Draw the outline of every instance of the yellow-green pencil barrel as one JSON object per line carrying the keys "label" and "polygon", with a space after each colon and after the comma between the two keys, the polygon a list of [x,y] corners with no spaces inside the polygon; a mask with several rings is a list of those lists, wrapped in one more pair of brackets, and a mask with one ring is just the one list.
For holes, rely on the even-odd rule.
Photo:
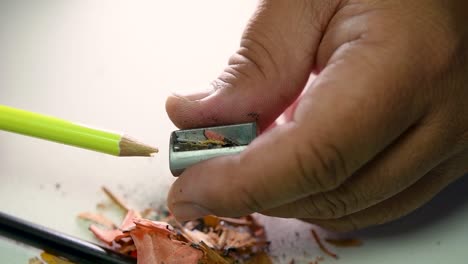
{"label": "yellow-green pencil barrel", "polygon": [[6,106],[0,105],[0,130],[26,135],[65,144],[118,156],[149,156],[153,153],[157,152],[157,149],[137,142],[118,134],[99,130],[87,127],[57,118],[27,111]]}

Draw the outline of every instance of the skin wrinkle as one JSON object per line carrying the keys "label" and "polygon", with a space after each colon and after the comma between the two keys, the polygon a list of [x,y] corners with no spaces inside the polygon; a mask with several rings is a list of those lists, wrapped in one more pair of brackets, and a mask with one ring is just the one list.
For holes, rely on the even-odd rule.
{"label": "skin wrinkle", "polygon": [[314,187],[314,183],[320,189],[332,188],[333,187],[328,187],[326,183],[322,180],[317,171],[326,171],[326,169],[328,165],[325,164],[325,161],[320,154],[316,149],[315,145],[311,144],[308,144],[309,151],[309,155],[302,155],[302,159],[306,159],[302,163],[306,163],[311,160],[312,160],[310,156],[310,155],[314,156],[318,163],[318,166],[315,168],[308,167],[308,171],[306,174],[302,175],[304,180],[304,185],[302,186],[309,187],[305,189],[308,190]]}
{"label": "skin wrinkle", "polygon": [[[340,197],[344,197],[343,193],[347,194],[346,195],[346,199],[340,199],[345,203],[347,199],[348,201],[348,205],[344,211],[343,215],[347,215],[356,212],[350,209],[359,207],[359,202],[367,199],[363,198],[359,199],[358,196],[358,192],[353,190],[352,188],[348,188],[348,181],[345,181],[342,185],[342,190],[339,196]],[[338,192],[340,192],[340,189],[337,189]]]}
{"label": "skin wrinkle", "polygon": [[[331,205],[325,206],[319,205],[320,201],[316,199],[312,199],[312,196],[306,197],[307,201],[308,199],[307,207],[305,203],[303,206],[299,207],[299,210],[304,210],[306,211],[306,215],[313,218],[313,216],[317,215],[317,213],[321,212],[327,215],[332,215],[333,213],[333,209]],[[296,206],[294,206],[294,210],[297,210]],[[310,209],[305,210],[305,208],[312,208]],[[322,194],[316,194],[319,196]]]}
{"label": "skin wrinkle", "polygon": [[[395,194],[393,193],[391,196],[393,196]],[[380,199],[383,200],[385,199]],[[356,177],[355,175],[354,177]],[[389,197],[388,195],[387,197]],[[370,205],[372,205],[371,203]],[[411,130],[411,129],[410,128],[410,130]],[[416,180],[416,179],[415,178],[415,180]],[[325,217],[325,216],[324,215],[324,217]]]}
{"label": "skin wrinkle", "polygon": [[[271,76],[280,76],[279,79],[283,79],[281,77],[281,71],[278,69],[280,68],[274,57],[267,47],[262,42],[248,36],[244,36],[242,40],[241,44],[243,47],[248,49],[249,46],[251,46],[250,51],[255,54],[260,58],[264,57],[260,54],[262,53],[266,54],[267,62],[264,62],[263,65],[265,67],[261,67],[260,63],[258,66],[264,77],[266,79]],[[266,69],[265,65],[272,65],[271,69],[272,73],[268,74],[266,73],[267,69]],[[258,50],[253,47],[257,46],[260,50]]]}
{"label": "skin wrinkle", "polygon": [[[256,58],[263,58],[266,56],[261,56],[261,52],[267,54],[267,58],[266,61],[260,59],[257,65],[257,69],[263,65],[271,65],[270,74],[267,74],[268,69],[266,67],[262,70],[263,76],[275,76],[273,77],[279,81],[275,83],[272,79],[268,81],[272,83],[271,88],[281,90],[285,92],[279,92],[278,98],[280,99],[280,105],[290,105],[296,99],[298,95],[294,96],[291,96],[291,89],[284,89],[284,87],[289,88],[290,86],[294,87],[299,84],[283,84],[284,82],[282,75],[283,75],[278,63],[269,50],[262,42],[249,37],[245,36],[242,41],[244,48],[248,48],[250,45],[250,50],[253,54],[257,54]],[[301,87],[305,84],[306,80],[301,80],[297,83],[302,83]],[[254,55],[248,60],[250,61],[254,60]],[[259,50],[254,47],[259,47],[261,51],[257,51]],[[273,117],[276,118],[277,116]]]}
{"label": "skin wrinkle", "polygon": [[[319,45],[317,49],[316,57],[316,61],[317,67],[319,72],[323,70],[325,66],[329,64],[330,59],[334,53],[334,51],[338,50],[339,46],[337,47],[330,46],[331,44],[328,40],[330,37],[328,32],[332,32],[336,31],[335,28],[337,26],[335,20],[339,20],[339,11],[329,22],[327,26],[327,33],[323,34]],[[340,42],[340,46],[347,43],[351,43],[361,38],[363,32],[358,32],[355,37],[348,36],[348,39],[344,40],[345,41]]]}
{"label": "skin wrinkle", "polygon": [[[376,105],[374,106],[360,107],[356,107],[357,110],[361,109],[362,110],[364,114],[366,109],[372,109],[370,108],[379,109],[393,109],[393,106],[389,105],[390,106],[382,106],[377,102],[370,101],[365,103],[371,103]],[[397,104],[402,104],[403,102],[408,102],[410,100],[408,99],[404,100],[395,100],[391,101]],[[353,100],[362,104],[363,99],[362,101],[361,95],[360,95]],[[338,65],[340,61],[334,61],[333,64]],[[357,119],[355,123],[359,124],[361,123],[359,119]],[[387,126],[391,125],[393,123],[391,122],[386,122]],[[406,103],[408,105],[404,107],[409,109],[410,104]],[[401,106],[397,105],[396,104],[395,108],[401,108]],[[353,115],[357,118],[362,115],[357,114],[359,115]],[[384,91],[381,91],[381,93],[388,92],[388,90]],[[354,118],[352,115],[348,117],[350,118]],[[403,122],[406,123],[410,123],[407,121]],[[400,122],[402,121],[395,120],[395,121]],[[373,92],[379,92],[377,90]],[[342,62],[345,63],[345,61]],[[325,84],[325,85],[329,86],[326,84]],[[349,95],[348,98],[350,98]],[[412,115],[407,115],[410,116]]]}
{"label": "skin wrinkle", "polygon": [[[345,171],[338,172],[337,166],[343,167],[346,165],[337,165],[337,163],[340,163],[340,159],[335,156],[336,152],[334,150],[331,154],[322,152],[318,149],[327,149],[321,146],[331,146],[331,143],[326,143],[326,139],[324,139],[322,144],[320,144],[320,148],[316,144],[316,140],[309,142],[305,142],[305,146],[307,147],[308,153],[302,155],[308,160],[315,160],[314,164],[315,164],[318,169],[315,175],[313,173],[309,176],[315,177],[321,191],[322,190],[330,190],[334,189],[342,183],[347,175],[341,174]],[[338,149],[334,147],[330,149]],[[309,172],[310,170],[313,168],[309,168]],[[339,156],[343,154],[338,154]],[[317,189],[316,187],[313,189]]]}
{"label": "skin wrinkle", "polygon": [[[318,160],[319,167],[322,168],[322,175],[326,175],[328,178],[327,180],[333,179],[329,184],[330,188],[319,180],[320,187],[327,190],[333,188],[343,181],[341,178],[347,177],[350,173],[348,167],[344,162],[344,157],[335,145],[328,142],[327,136],[323,138],[325,139],[317,140],[317,135],[313,138],[312,138],[305,142],[300,142],[308,148],[305,152],[304,158],[307,160]],[[326,159],[323,157],[323,153],[319,153],[317,149],[327,150],[327,155],[325,155]],[[297,123],[301,121],[295,114],[294,117],[293,122]],[[318,146],[314,146],[318,142],[324,142]],[[307,139],[308,137],[304,135],[300,137]],[[304,96],[303,100],[307,99],[308,96]]]}
{"label": "skin wrinkle", "polygon": [[231,83],[226,80],[225,79],[223,75],[221,75],[216,79],[211,82],[211,84],[213,88],[214,92],[216,92],[224,88],[228,89],[233,87],[232,83]]}
{"label": "skin wrinkle", "polygon": [[339,203],[336,203],[336,199],[331,199],[325,194],[327,193],[319,193],[320,197],[325,201],[324,205],[329,208],[330,215],[326,216],[329,218],[338,218],[338,216],[343,210]]}
{"label": "skin wrinkle", "polygon": [[[300,190],[304,191],[304,194],[294,198],[296,199],[307,196],[305,194],[310,192],[310,188],[307,188],[306,185],[317,186],[317,182],[313,181],[308,184],[304,184],[304,182],[300,180],[295,180],[296,177],[294,177],[294,181],[288,181],[288,185],[292,185],[288,189],[292,188],[294,190]],[[294,123],[288,123],[288,125],[291,129],[288,131],[288,135],[292,135],[287,139],[289,140],[277,144],[284,145],[290,145],[292,144],[288,141],[295,137],[294,134],[295,134],[293,130],[297,128]],[[294,171],[289,174],[294,175],[303,175],[307,178],[303,181],[314,179],[307,176],[311,174],[305,174],[300,172],[299,168],[302,167],[299,165],[294,167]],[[258,186],[268,186],[273,184],[266,175],[258,175],[259,178],[264,180]],[[274,194],[268,192],[268,191],[261,191],[263,199],[269,200],[274,199]],[[291,152],[291,156],[298,155],[297,148],[292,148]],[[271,206],[263,206],[262,212],[271,208]],[[246,159],[251,159],[246,155],[240,155]],[[299,161],[293,158],[290,162]],[[314,169],[311,173],[315,173]],[[259,193],[258,189],[256,193]],[[287,202],[286,200],[281,202]],[[273,131],[269,132],[272,133]]]}
{"label": "skin wrinkle", "polygon": [[[249,49],[249,43],[254,43],[253,47],[250,48],[250,52],[254,54],[257,53],[255,46],[259,46],[262,51],[266,52],[270,55],[269,51],[261,42],[257,41],[253,38],[244,37],[245,40],[242,41],[244,48],[241,48],[238,52],[239,56],[243,56],[243,58],[248,60],[248,62],[254,64],[255,68],[261,71],[262,75],[266,77],[266,71],[268,71],[261,66],[270,64],[269,63],[261,62],[262,61],[256,62],[255,56],[251,57],[249,54],[249,50],[245,51],[245,48]],[[298,96],[292,97],[288,95],[280,95],[281,103],[279,104],[287,105],[293,101]],[[269,56],[271,63],[272,61],[274,71],[277,72],[279,71],[275,68],[277,64],[275,59],[271,56]],[[235,60],[241,60],[234,56],[230,61],[231,65]],[[229,80],[225,76],[221,76],[220,79],[225,79],[222,81],[229,82]],[[241,71],[240,67],[235,71]],[[274,76],[279,76],[279,74],[275,74]],[[231,71],[228,68],[227,72]],[[290,93],[289,88],[287,93]],[[307,80],[304,80],[304,84],[305,82]],[[233,68],[235,67],[230,67]]]}
{"label": "skin wrinkle", "polygon": [[[334,219],[343,217],[354,212],[349,209],[350,204],[345,201],[340,195],[333,195],[330,193],[324,192],[326,193],[321,193],[313,195],[306,199],[311,203],[304,203],[304,206],[301,208],[306,208],[312,204],[312,208],[317,208],[317,211],[309,213],[309,217],[313,218],[319,215],[325,219]],[[321,206],[317,205],[321,203]]]}
{"label": "skin wrinkle", "polygon": [[[285,24],[271,23],[267,23],[259,24],[263,17],[265,21],[273,21],[272,15],[268,10],[269,8],[273,9],[278,8],[275,4],[265,1],[259,10],[255,15],[256,19],[250,22],[249,25],[243,35],[242,43],[245,47],[249,42],[255,45],[251,48],[255,51],[255,46],[258,46],[261,50],[256,53],[265,53],[268,61],[265,65],[272,65],[273,73],[269,76],[279,76],[281,81],[283,72],[279,69],[288,69],[288,67],[280,67],[280,65],[284,65],[285,60],[280,58],[282,57],[286,58],[285,55],[294,52],[294,49],[290,49],[282,50],[282,47],[288,46],[289,41],[281,36],[285,29],[283,28]],[[275,52],[277,56],[274,56],[271,51]],[[265,46],[265,42],[269,44],[269,47]],[[278,6],[281,5],[280,2],[277,2]],[[257,29],[262,27],[263,31]],[[281,45],[275,44],[277,43],[281,43]]]}
{"label": "skin wrinkle", "polygon": [[[339,210],[336,211],[332,218],[338,218],[342,216],[350,214],[349,205],[346,201],[348,199],[342,199],[344,198],[340,195],[335,195],[337,196],[332,196],[329,198],[327,199],[331,200],[335,200],[335,203],[338,203],[337,202],[341,204],[341,208],[339,205],[338,208]],[[328,197],[327,193],[324,193],[324,197]],[[348,198],[347,196],[346,198]]]}
{"label": "skin wrinkle", "polygon": [[[299,169],[298,172],[300,176],[299,178],[303,180],[299,180],[297,185],[299,190],[301,190],[301,192],[306,193],[309,191],[309,186],[313,186],[313,185],[318,183],[317,178],[317,174],[316,170],[312,169],[307,170],[303,160],[302,157],[301,153],[296,149],[294,152],[295,157],[296,165],[295,167]],[[304,184],[305,181],[308,184]]]}
{"label": "skin wrinkle", "polygon": [[[281,50],[281,46],[287,46],[287,44],[279,45],[275,45],[275,43],[288,43],[286,39],[281,39],[284,29],[280,28],[275,28],[275,30],[268,30],[264,32],[254,29],[254,26],[250,26],[244,35],[242,43],[246,42],[245,47],[248,43],[252,43],[256,46],[260,46],[260,52],[255,53],[266,53],[267,60],[266,65],[272,65],[272,73],[268,76],[279,76],[278,89],[284,90],[287,95],[280,95],[282,105],[290,105],[298,95],[294,96],[288,95],[295,89],[288,89],[286,88],[299,86],[303,87],[309,76],[295,80],[292,85],[290,80],[284,82],[283,73],[290,70],[291,67],[286,66],[284,58],[277,58],[269,51],[274,50],[279,55],[286,55],[294,52],[294,49]],[[269,31],[271,36],[272,34],[281,40],[273,42],[273,38],[267,36]],[[271,49],[268,48],[263,42],[270,43]],[[250,38],[250,35],[255,35],[256,38]],[[253,51],[258,50],[253,47],[252,48]],[[296,36],[298,34],[292,34]],[[281,67],[278,65],[284,65]],[[260,42],[257,38],[261,40]]]}
{"label": "skin wrinkle", "polygon": [[[320,36],[317,42],[315,51],[311,51],[311,55],[313,58],[313,62],[311,70],[311,72],[315,72],[318,73],[322,70],[317,66],[319,65],[318,60],[321,48],[321,46],[326,34],[324,34],[328,31],[334,17],[335,16],[329,15],[323,15],[319,21],[323,21],[322,23],[322,27],[318,26],[314,28],[319,32],[320,32]],[[325,1],[323,2],[329,3],[329,7],[324,9],[326,10],[330,10],[331,14],[336,14],[341,7],[342,3],[346,1],[340,0],[342,1]],[[319,12],[314,14],[315,17],[319,16],[324,13],[320,12]],[[314,23],[310,24],[314,27]],[[327,17],[325,18],[322,17]]]}
{"label": "skin wrinkle", "polygon": [[236,63],[238,64],[233,64],[229,67],[224,70],[224,73],[232,75],[230,76],[235,79],[240,77],[239,76],[235,74],[237,74],[241,75],[246,78],[251,78],[250,74],[247,72],[242,70],[243,68],[244,66],[245,68],[246,63]]}
{"label": "skin wrinkle", "polygon": [[[420,201],[418,197],[425,196],[424,200],[428,201],[431,199],[446,186],[458,178],[456,177],[463,174],[463,169],[454,165],[461,164],[463,160],[468,164],[468,152],[466,149],[461,152],[456,154],[452,159],[448,159],[433,169],[418,181],[402,192],[402,195],[396,196],[389,199],[382,204],[377,204],[369,208],[338,219],[330,220],[308,219],[304,219],[305,221],[318,224],[328,229],[343,232],[347,232],[359,229],[367,226],[368,219],[373,219],[374,225],[385,223],[410,213]],[[357,223],[355,228],[349,227],[350,221]],[[376,208],[385,208],[385,210],[380,210],[379,214],[375,214]],[[364,213],[371,210],[371,215]],[[421,190],[424,192],[414,192],[414,190]],[[403,209],[403,215],[401,205],[406,205]],[[424,189],[418,186],[426,186]]]}
{"label": "skin wrinkle", "polygon": [[[399,150],[399,146],[407,142],[409,138],[413,135],[417,135],[418,131],[419,125],[411,125],[407,130],[403,132],[398,140],[393,142],[384,150],[378,153],[373,160],[375,162],[369,162],[369,164],[375,164],[376,161],[385,159],[385,155],[391,155],[391,152],[395,152]],[[385,191],[387,186],[381,186],[377,183],[375,183],[377,190],[371,193],[374,195],[379,192],[380,196],[374,196],[373,202],[369,203],[369,206],[371,206],[387,199],[392,196],[396,195],[395,190],[389,191],[391,192]],[[387,169],[385,166],[375,173],[383,175],[388,177],[388,171],[386,170],[382,172],[383,169]],[[402,189],[406,186],[403,182],[399,185],[394,189]],[[368,164],[367,164],[362,167],[364,174],[366,170],[368,165]],[[406,156],[405,158],[407,159],[410,157]],[[355,177],[359,177],[358,173]],[[363,198],[361,201],[365,201]]]}
{"label": "skin wrinkle", "polygon": [[326,143],[323,143],[324,148],[329,149],[332,154],[329,155],[334,158],[333,166],[331,166],[332,170],[332,173],[336,176],[334,177],[338,177],[338,175],[348,175],[352,174],[348,170],[346,162],[342,153],[334,144],[328,143],[324,142]]}
{"label": "skin wrinkle", "polygon": [[[255,59],[250,55],[251,51],[249,51],[253,48],[250,48],[244,45],[244,46],[239,49],[237,53],[241,58],[245,59],[253,66],[256,71],[260,72],[261,75],[265,80],[269,78],[266,76],[270,76],[265,72],[265,68],[261,65],[264,65],[264,63],[258,62],[258,59]],[[238,59],[234,57],[235,58],[232,58],[234,61]]]}
{"label": "skin wrinkle", "polygon": [[240,77],[237,75],[242,75],[247,78],[249,77],[244,73],[240,73],[242,72],[238,71],[232,67],[228,67],[230,68],[225,69],[223,73],[223,76],[221,76],[217,79],[219,79],[225,83],[226,83],[226,81],[222,79],[237,79]]}
{"label": "skin wrinkle", "polygon": [[[369,8],[367,3],[356,3],[354,4],[340,8],[332,20],[328,32],[324,37],[325,41],[320,44],[318,56],[322,65],[326,65],[332,61],[331,57],[339,50],[340,50],[342,45],[349,43],[353,43],[358,40],[374,45],[373,49],[377,45],[384,47],[389,47],[389,41],[393,41],[395,35],[389,38],[388,30],[394,28],[398,28],[401,23],[400,20],[396,20],[392,23],[387,19],[384,24],[382,17],[388,17],[388,12],[396,9],[390,6],[384,7],[377,7]],[[343,30],[344,21],[352,21],[347,24],[352,23],[352,27],[345,27],[350,30]],[[375,16],[380,18],[376,19],[379,23],[368,23],[366,22]],[[330,43],[330,37],[336,35],[341,36],[339,40],[335,40]],[[394,15],[399,16],[398,11]],[[405,39],[400,36],[398,37],[401,39]],[[400,31],[398,35],[402,35]],[[348,36],[345,38],[341,37],[343,36]]]}
{"label": "skin wrinkle", "polygon": [[[303,19],[305,22],[305,24],[310,26],[316,31],[320,33],[319,35],[323,37],[323,33],[327,31],[326,30],[332,16],[328,15],[331,13],[336,13],[336,9],[338,8],[340,1],[324,1],[319,4],[328,5],[327,7],[318,9],[309,6],[309,8],[312,8],[313,16],[316,19]],[[300,17],[308,18],[309,16],[306,14],[311,11],[307,8],[303,8],[302,11],[304,15]],[[322,10],[325,10],[329,12],[322,13]],[[313,5],[318,3],[310,3]],[[320,38],[319,40],[318,42],[320,42]]]}
{"label": "skin wrinkle", "polygon": [[[383,201],[398,194],[397,192],[393,191],[388,193],[384,192],[385,188],[381,191],[375,192],[375,191],[372,193],[380,193],[382,197],[374,197],[373,202],[369,202],[369,200],[365,200],[369,203],[369,207]],[[418,132],[411,128],[406,132],[404,134],[403,139],[401,139],[390,146],[388,147],[393,149],[399,146],[397,145],[401,143],[400,141],[405,139],[408,135],[410,133],[416,133]],[[407,181],[401,183],[401,185],[396,185],[394,189],[392,190],[400,190],[405,189],[405,186],[414,184],[419,178],[415,178],[414,180],[408,183]],[[428,173],[433,167],[429,167],[431,168],[426,168],[424,173],[422,174]],[[437,162],[434,166],[434,167],[441,162],[444,160]],[[426,164],[422,161],[419,161],[420,164]],[[367,209],[365,208],[361,208],[360,210]],[[379,159],[379,157],[378,157],[373,160]],[[337,197],[339,196],[337,195],[333,195]],[[439,152],[443,152],[441,151],[436,151]],[[356,178],[358,175],[354,177]],[[349,213],[353,213],[352,211]],[[351,192],[352,193],[347,193],[349,194],[353,193]],[[363,201],[363,199],[360,200]],[[420,170],[423,168],[419,169]]]}
{"label": "skin wrinkle", "polygon": [[[312,69],[314,64],[315,58],[315,50],[310,48],[312,46],[318,46],[319,41],[312,39],[308,39],[311,35],[309,29],[311,26],[314,30],[316,35],[322,36],[323,29],[326,24],[321,19],[317,19],[317,13],[314,9],[310,10],[313,5],[318,3],[311,3],[311,1],[307,1],[303,4],[304,8],[298,8],[300,13],[296,16],[297,22],[294,27],[291,27],[286,30],[286,32],[280,32],[280,36],[284,43],[289,43],[288,39],[290,38],[290,32],[294,32],[293,36],[298,36],[299,40],[295,41],[295,42],[300,44],[298,46],[293,48],[289,48],[289,52],[291,53],[295,60],[306,60],[310,66],[309,69]],[[325,8],[325,14],[329,9]],[[328,2],[336,2],[334,1],[325,1]],[[314,16],[314,19],[310,18]],[[291,71],[292,69],[288,67]],[[305,44],[308,43],[309,45]]]}

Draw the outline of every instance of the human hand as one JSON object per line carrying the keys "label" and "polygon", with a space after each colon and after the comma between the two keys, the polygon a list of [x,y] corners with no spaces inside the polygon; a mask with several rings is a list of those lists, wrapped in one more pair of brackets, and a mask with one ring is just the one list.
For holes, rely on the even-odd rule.
{"label": "human hand", "polygon": [[209,160],[189,168],[174,183],[168,196],[168,206],[179,220],[187,220],[205,215],[238,216],[256,212],[274,216],[299,218],[333,230],[346,231],[387,222],[409,213],[429,200],[446,186],[468,171],[468,17],[465,13],[468,8],[466,1],[456,0],[372,1],[262,0],[246,29],[239,50],[229,59],[229,65],[213,83],[211,91],[185,96],[170,96],[166,105],[169,116],[178,127],[185,128],[256,121],[263,132],[300,94],[312,72],[318,73],[298,102],[289,122],[275,127],[260,136],[241,154]]}

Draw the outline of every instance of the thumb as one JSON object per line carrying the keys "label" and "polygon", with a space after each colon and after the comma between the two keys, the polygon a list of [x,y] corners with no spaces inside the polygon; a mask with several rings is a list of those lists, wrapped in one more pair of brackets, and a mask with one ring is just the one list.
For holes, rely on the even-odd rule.
{"label": "thumb", "polygon": [[326,25],[324,13],[333,11],[328,3],[326,8],[318,7],[324,1],[277,1],[265,0],[260,2],[242,37],[239,49],[229,60],[227,67],[212,84],[210,91],[188,95],[179,95],[175,94],[167,99],[166,106],[167,113],[174,124],[181,128],[186,128],[256,121],[262,131],[284,111],[300,93],[308,79],[315,61],[315,52],[321,36],[321,31]]}

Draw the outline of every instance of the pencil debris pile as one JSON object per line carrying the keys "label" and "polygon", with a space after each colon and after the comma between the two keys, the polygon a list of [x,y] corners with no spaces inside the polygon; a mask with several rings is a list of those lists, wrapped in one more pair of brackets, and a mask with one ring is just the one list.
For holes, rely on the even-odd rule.
{"label": "pencil debris pile", "polygon": [[182,224],[178,223],[167,211],[152,216],[159,221],[147,219],[142,216],[149,216],[152,210],[146,210],[141,213],[129,208],[122,223],[118,227],[103,215],[90,213],[81,213],[79,217],[93,222],[89,228],[96,237],[114,251],[136,257],[139,264],[156,263],[175,264],[179,263],[190,264],[218,263],[222,264],[241,263],[251,263],[268,264],[272,262],[267,253],[269,243],[266,239],[265,230],[250,216],[238,218],[228,218],[209,216]]}
{"label": "pencil debris pile", "polygon": [[[89,212],[79,214],[78,217],[92,222],[89,228],[96,238],[113,250],[122,254],[133,256],[137,259],[138,264],[156,263],[161,264],[208,264],[212,263],[221,264],[272,264],[273,260],[269,253],[269,242],[266,237],[265,229],[251,216],[236,218],[217,217],[212,215],[182,224],[176,221],[174,217],[165,209],[157,210],[153,208],[144,209],[141,213],[129,207],[124,200],[114,194],[108,189],[103,186],[103,190],[113,203],[127,213],[121,224],[117,226],[110,220],[103,215]],[[324,256],[318,256],[306,261],[311,264],[318,264],[325,260],[325,255],[336,260],[339,256],[330,250],[326,246],[315,230],[311,229],[311,237]],[[350,238],[344,239],[339,237],[334,239],[325,237],[325,242],[336,247],[357,247],[362,245],[362,241]],[[289,263],[296,263],[293,258]],[[98,207],[104,207],[101,203]]]}

